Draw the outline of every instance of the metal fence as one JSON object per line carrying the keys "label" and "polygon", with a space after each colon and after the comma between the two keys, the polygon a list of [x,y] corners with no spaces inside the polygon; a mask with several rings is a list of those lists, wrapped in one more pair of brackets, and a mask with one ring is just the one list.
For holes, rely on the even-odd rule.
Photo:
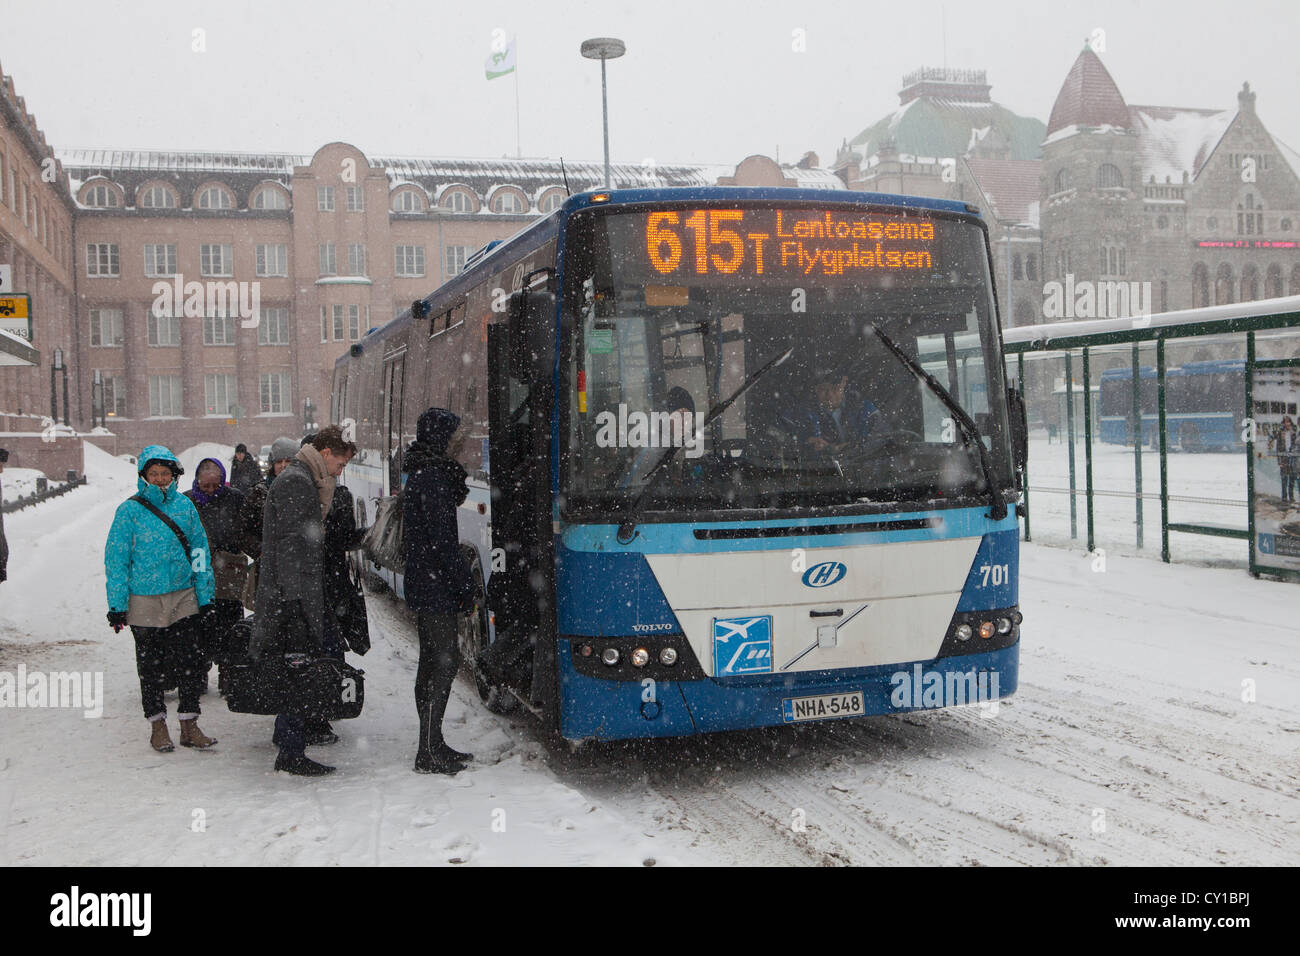
{"label": "metal fence", "polygon": [[1159,554],[1166,563],[1173,558],[1171,533],[1180,559],[1255,567],[1251,461],[1274,453],[1257,439],[1250,384],[1257,360],[1300,358],[1300,296],[1155,315],[1057,323],[1004,331],[1008,376],[1025,394],[1031,434],[1024,506],[1024,539],[1060,545],[1083,539],[1089,552],[1109,549]]}

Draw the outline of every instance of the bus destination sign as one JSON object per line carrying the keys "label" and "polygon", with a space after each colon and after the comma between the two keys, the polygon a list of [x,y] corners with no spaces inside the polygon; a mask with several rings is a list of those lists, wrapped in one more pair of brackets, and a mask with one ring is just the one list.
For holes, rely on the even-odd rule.
{"label": "bus destination sign", "polygon": [[930,271],[937,267],[935,222],[917,217],[817,209],[749,209],[707,209],[653,212],[644,216],[644,249],[647,263],[654,274],[667,278],[741,276],[851,278],[884,273]]}

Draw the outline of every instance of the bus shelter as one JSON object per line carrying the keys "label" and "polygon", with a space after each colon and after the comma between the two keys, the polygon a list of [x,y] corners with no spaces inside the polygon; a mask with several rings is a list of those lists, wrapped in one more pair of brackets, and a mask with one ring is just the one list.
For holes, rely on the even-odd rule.
{"label": "bus shelter", "polygon": [[1300,580],[1300,443],[1295,439],[1300,427],[1300,295],[1151,315],[1054,323],[1003,330],[1008,376],[1025,394],[1032,440],[1022,508],[1025,540],[1031,540],[1034,507],[1064,521],[1059,496],[1044,508],[1048,496],[1063,495],[1068,502],[1069,538],[1078,539],[1081,503],[1087,548],[1096,554],[1099,539],[1118,544],[1129,524],[1137,550],[1150,548],[1144,504],[1159,500],[1159,552],[1165,563],[1171,560],[1170,533],[1248,542],[1248,571]]}

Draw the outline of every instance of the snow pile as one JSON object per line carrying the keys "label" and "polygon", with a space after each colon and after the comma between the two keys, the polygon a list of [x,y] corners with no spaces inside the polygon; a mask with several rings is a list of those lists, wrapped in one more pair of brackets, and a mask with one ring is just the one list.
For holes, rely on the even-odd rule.
{"label": "snow pile", "polygon": [[[21,497],[33,494],[36,490],[36,479],[46,477],[43,471],[35,469],[6,467],[0,477],[0,484],[3,490],[3,501],[7,503],[16,500]],[[48,480],[48,487],[52,488],[64,483]]]}

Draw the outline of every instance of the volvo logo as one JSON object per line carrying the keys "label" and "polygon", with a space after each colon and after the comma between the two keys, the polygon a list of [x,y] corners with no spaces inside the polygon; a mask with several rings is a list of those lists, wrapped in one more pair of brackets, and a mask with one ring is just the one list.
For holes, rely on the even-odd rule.
{"label": "volvo logo", "polygon": [[832,561],[817,564],[807,569],[802,577],[803,584],[809,587],[818,588],[829,586],[838,582],[847,574],[847,568],[843,563]]}

